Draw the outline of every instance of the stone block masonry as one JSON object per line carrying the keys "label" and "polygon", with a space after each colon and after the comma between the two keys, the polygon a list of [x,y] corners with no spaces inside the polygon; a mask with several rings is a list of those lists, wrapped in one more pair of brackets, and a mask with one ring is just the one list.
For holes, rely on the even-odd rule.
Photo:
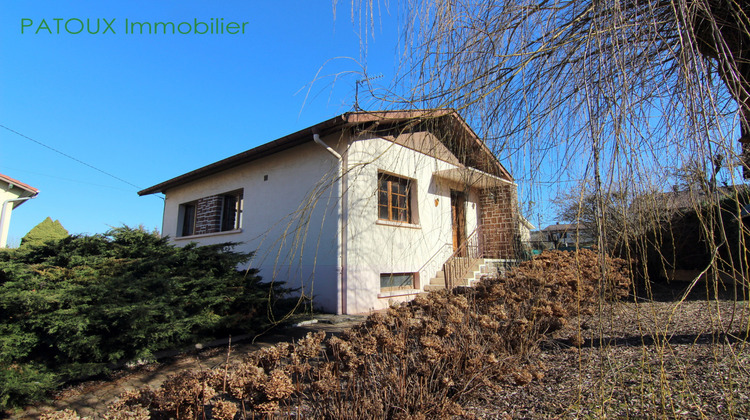
{"label": "stone block masonry", "polygon": [[517,202],[517,187],[513,185],[503,185],[503,186],[484,189],[479,194],[480,216],[479,224],[482,230],[484,244],[484,258],[511,259],[516,258],[519,250],[519,241],[520,235]]}
{"label": "stone block masonry", "polygon": [[219,232],[221,227],[221,219],[223,200],[223,198],[220,194],[199,199],[197,203],[196,215],[195,232],[196,235],[210,233]]}

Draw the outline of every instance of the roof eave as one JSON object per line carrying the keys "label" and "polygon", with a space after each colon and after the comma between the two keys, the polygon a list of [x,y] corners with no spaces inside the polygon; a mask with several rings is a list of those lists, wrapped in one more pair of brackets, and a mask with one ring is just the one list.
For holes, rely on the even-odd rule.
{"label": "roof eave", "polygon": [[412,111],[393,111],[353,112],[342,114],[312,126],[303,129],[273,141],[213,163],[147,188],[138,192],[139,196],[165,192],[170,189],[232,168],[291,148],[313,140],[312,136],[315,132],[322,136],[334,129],[346,126],[356,126],[361,124],[387,122],[396,123],[416,119],[449,117],[453,119],[492,160],[493,164],[498,168],[498,172],[509,181],[514,182],[513,178],[496,157],[454,109],[428,109]]}
{"label": "roof eave", "polygon": [[325,132],[338,125],[343,125],[346,121],[343,114],[278,139],[205,166],[137,192],[139,196],[157,193],[163,193],[169,189],[201,178],[210,175],[259,159],[302,144],[312,140],[313,133],[325,134]]}
{"label": "roof eave", "polygon": [[0,174],[0,181],[8,184],[23,190],[31,194],[30,197],[34,197],[39,194],[39,190],[29,185],[24,183],[5,175]]}

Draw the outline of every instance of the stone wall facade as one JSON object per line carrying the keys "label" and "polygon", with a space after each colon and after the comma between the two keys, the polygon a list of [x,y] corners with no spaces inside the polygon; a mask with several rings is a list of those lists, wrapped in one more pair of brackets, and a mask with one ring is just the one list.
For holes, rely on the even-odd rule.
{"label": "stone wall facade", "polygon": [[204,197],[197,201],[196,210],[195,235],[210,233],[219,232],[221,228],[221,217],[223,201],[223,196],[219,195],[212,196]]}
{"label": "stone wall facade", "polygon": [[497,187],[482,189],[479,196],[480,214],[479,225],[482,231],[484,252],[485,258],[509,259],[518,258],[520,235],[517,201],[517,186],[508,184]]}

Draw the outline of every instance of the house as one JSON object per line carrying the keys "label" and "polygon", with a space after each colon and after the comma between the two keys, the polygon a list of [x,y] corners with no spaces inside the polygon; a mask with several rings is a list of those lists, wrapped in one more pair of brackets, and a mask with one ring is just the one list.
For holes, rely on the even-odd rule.
{"label": "house", "polygon": [[747,215],[750,204],[750,189],[745,185],[726,185],[707,191],[696,187],[687,189],[645,194],[635,200],[630,209],[631,213],[637,215],[640,228],[633,236],[632,242],[643,248],[642,258],[650,279],[683,282],[691,282],[696,279],[717,279],[729,283],[736,281],[746,284],[749,257],[747,244],[750,239],[750,220]]}
{"label": "house", "polygon": [[536,228],[531,222],[521,215],[518,216],[519,222],[519,232],[520,242],[527,245],[530,244],[531,238],[531,231]]}
{"label": "house", "polygon": [[26,201],[37,196],[39,191],[35,188],[0,173],[0,201],[3,205],[0,208],[0,248],[5,248],[7,245],[8,233],[12,211]]}
{"label": "house", "polygon": [[409,300],[425,290],[468,283],[485,262],[498,264],[517,255],[519,234],[516,186],[509,172],[455,111],[443,109],[415,111],[349,112],[140,191],[139,195],[163,193],[165,198],[162,232],[176,244],[242,242],[241,249],[256,252],[251,263],[265,280],[284,281],[313,299],[313,306],[329,312],[350,314],[382,309],[394,303]]}
{"label": "house", "polygon": [[550,244],[553,249],[563,249],[583,247],[594,245],[594,234],[580,224],[560,224],[559,222],[540,230],[543,241]]}

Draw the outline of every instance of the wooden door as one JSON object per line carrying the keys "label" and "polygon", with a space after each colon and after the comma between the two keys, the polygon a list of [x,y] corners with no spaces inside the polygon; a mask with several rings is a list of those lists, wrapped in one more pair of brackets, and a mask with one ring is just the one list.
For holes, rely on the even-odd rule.
{"label": "wooden door", "polygon": [[466,240],[466,233],[465,194],[457,191],[451,191],[451,205],[452,231],[453,247],[454,253]]}

